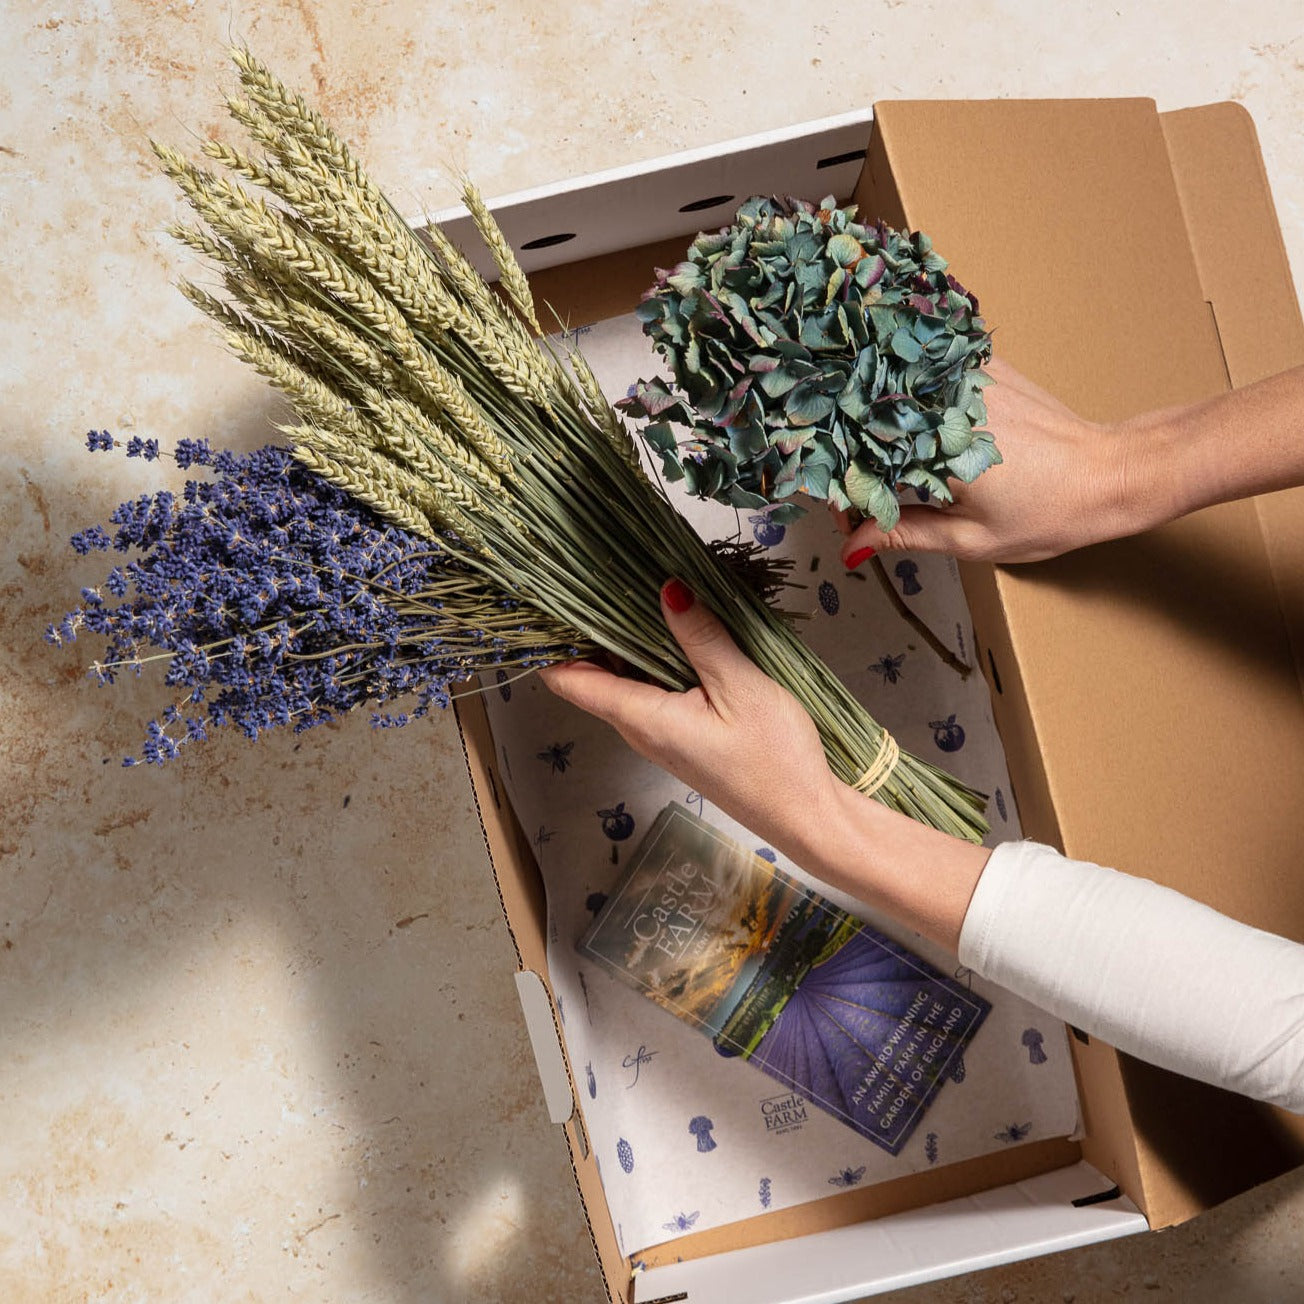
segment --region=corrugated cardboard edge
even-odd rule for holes
[[[553,1022],[553,1032],[562,1048],[573,1099],[575,1095],[575,1081],[556,1019],[555,1001],[548,978],[542,926],[536,939],[522,936],[514,922],[515,917],[546,918],[542,884],[525,835],[501,788],[492,734],[480,694],[464,691],[454,697],[454,710],[473,798],[503,916],[516,956],[517,968],[530,968],[544,985]],[[590,1240],[610,1304],[627,1304],[629,1293],[629,1266],[616,1248],[616,1236],[593,1159],[581,1137],[579,1117],[575,1114],[564,1128],[568,1157]],[[595,1231],[595,1219],[600,1219],[603,1225]],[[510,877],[504,877],[504,867],[510,867]]]
[[[1056,119],[1051,136],[1030,136],[1027,117],[1043,107],[1029,103],[876,105],[876,136],[862,188],[886,192],[880,211],[925,227],[946,251],[957,230],[958,196],[968,195],[973,215],[981,215],[987,163],[1004,169],[1002,199],[1022,240],[1037,240],[1037,229],[1021,215],[1045,211],[1037,177],[1060,175],[1063,193],[1080,192],[1082,214],[1092,213],[1095,183],[1115,194],[1148,193],[1160,224],[1116,232],[1163,256],[1155,284],[1179,289],[1184,312],[1164,319],[1174,337],[1151,337],[1138,357],[1113,346],[1110,361],[1127,380],[1114,384],[1110,403],[1160,405],[1213,393],[1227,382],[1213,312],[1195,312],[1201,298],[1228,303],[1218,318],[1244,383],[1245,365],[1274,324],[1256,312],[1258,286],[1272,284],[1283,327],[1294,338],[1299,319],[1258,151],[1246,116],[1223,106],[1191,111],[1171,129],[1161,127],[1152,102],[1046,102]],[[1158,1226],[1177,1222],[1300,1161],[1286,1116],[1119,1057],[1109,1047],[1073,1045],[1086,1108],[1085,1157],[1118,1180]],[[1171,529],[1177,548],[1213,557],[1234,536],[1265,563],[1272,561],[1270,530],[1281,545],[1273,566],[1278,606],[1304,590],[1293,576],[1281,582],[1286,563],[1300,564],[1297,506],[1280,496],[1211,511]],[[1057,807],[1075,794],[1037,783],[1041,762],[1030,762],[1022,743],[1039,735],[1036,706],[1008,693],[993,700],[1030,834],[1052,841],[1058,832],[1055,809],[1042,805],[1049,789]],[[965,577],[979,638],[994,648],[993,663],[1010,649],[1016,662],[1039,651],[1007,637],[1011,608],[1030,609],[1024,575],[992,568],[969,568]],[[1036,333],[1059,328],[1046,314],[1045,287],[1031,269],[1024,283],[1006,280],[1003,353],[1025,369],[1061,355]],[[1272,909],[1264,882],[1256,898],[1234,881],[1211,878],[1197,855],[1187,860],[1181,888],[1240,917]],[[1096,411],[1092,370],[1080,366],[1072,377],[1044,376],[1060,397],[1099,418],[1127,414],[1127,407]],[[1047,569],[1050,584],[1110,581],[1119,574],[1118,555]],[[938,178],[926,165],[941,139],[967,164],[966,179]],[[1182,369],[1168,374],[1154,344],[1181,340]],[[951,238],[936,229],[931,196],[941,197],[951,220]],[[1182,230],[1205,249],[1201,267],[1190,248],[1168,244]],[[1169,540],[1135,550],[1136,557],[1162,563]],[[1030,165],[1020,152],[1030,140],[1040,161]],[[1267,619],[1263,609],[1242,602],[1244,613]],[[1101,166],[1117,159],[1122,172],[1110,177]],[[1216,286],[1201,279],[1211,266],[1220,274]],[[908,198],[898,184],[902,174],[911,178]],[[1296,360],[1286,352],[1268,370]],[[1104,841],[1119,843],[1117,828]]]
[[[1231,384],[1237,388],[1304,363],[1304,327],[1253,122],[1242,105],[1228,102],[1162,114],[1161,120],[1196,264],[1218,328]],[[1148,1217],[1156,1228],[1181,1222],[1247,1188],[1304,1164],[1304,1118],[1215,1088],[1180,1080],[1145,1063],[1123,1056],[1121,1066],[1148,1188]],[[1259,497],[1253,502],[1304,693],[1304,488]]]

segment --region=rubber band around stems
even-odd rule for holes
[[[900,748],[896,741],[888,731],[883,730],[877,752],[869,766],[853,786],[858,791],[867,796],[871,796],[887,782],[896,766],[900,755]]]

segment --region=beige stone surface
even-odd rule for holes
[[[13,1304],[59,1301],[596,1301],[602,1296],[561,1139],[544,1116],[511,980],[512,952],[494,895],[451,720],[374,736],[361,718],[296,739],[215,740],[164,773],[118,767],[160,694],[141,683],[103,692],[82,678],[80,655],[48,650],[40,634],[98,571],[66,550],[65,537],[167,472],[81,451],[86,428],[252,445],[265,439],[274,409],[266,388],[228,359],[170,284],[187,262],[160,233],[176,207],[145,143],[151,133],[183,145],[218,128],[226,41],[243,38],[316,98],[403,206],[436,208],[453,197],[449,169],[466,167],[489,195],[902,96],[1153,95],[1164,108],[1235,97],[1255,114],[1297,282],[1304,274],[1304,45],[1297,2],[1026,5],[827,1],[819,7],[629,0],[549,7],[528,0],[409,2],[6,0],[0,7],[0,362],[5,544],[0,562],[4,678],[0,679],[0,1300]],[[1148,1298],[1205,1303],[1304,1300],[1304,1176],[1297,1173],[1179,1229],[902,1293],[902,1304]]]

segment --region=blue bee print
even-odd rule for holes
[[[695,1211],[690,1214],[680,1213],[673,1216],[671,1220],[662,1225],[665,1230],[673,1232],[687,1232],[693,1228],[700,1215],[700,1211]]]
[[[511,685],[508,679],[507,672],[503,669],[499,668],[495,673],[495,678],[498,688],[498,692],[504,701],[510,701],[512,693]]]
[[[756,856],[772,864],[777,864],[777,853],[771,848],[766,846],[756,848],[755,853]]]
[[[586,1063],[585,1067],[587,1088],[591,1099],[595,1099],[597,1093],[596,1078],[590,1061]]]
[[[623,1138],[619,1138],[616,1149],[618,1160],[623,1171],[627,1174],[633,1173],[634,1165],[634,1155],[629,1142]]]
[[[688,1125],[688,1132],[696,1137],[698,1153],[707,1153],[717,1148],[717,1143],[711,1135],[711,1131],[714,1125],[711,1119],[705,1116],[695,1116]]]
[[[818,587],[818,602],[827,615],[833,616],[837,615],[840,608],[840,598],[836,587],[829,581],[825,580]]]
[[[635,829],[635,822],[633,816],[625,811],[625,802],[620,802],[614,808],[596,811],[602,822],[602,832],[613,842],[624,841],[632,835]]]
[[[938,1146],[938,1138],[936,1132],[930,1132],[926,1134],[924,1149],[925,1157],[930,1165],[937,1163],[939,1153]]]
[[[871,664],[868,669],[881,675],[884,684],[891,683],[897,683],[901,675],[901,669],[906,658],[905,653],[894,655],[886,654],[876,662]]]
[[[545,844],[551,841],[556,831],[547,829],[545,825],[541,825],[533,840],[533,844],[536,850],[536,856],[541,859],[542,853],[542,849]]]
[[[934,740],[937,747],[944,752],[951,753],[961,750],[965,741],[965,731],[956,721],[956,715],[952,714],[945,719],[929,722],[929,728],[934,731]]]
[[[994,1139],[1010,1144],[1023,1140],[1030,1133],[1032,1125],[1030,1122],[1020,1124],[1015,1122],[994,1135]]]
[[[1003,792],[1000,788],[997,788],[995,794],[995,802],[999,813],[1003,821],[1008,821],[1008,816],[1006,801]]]
[[[783,541],[786,531],[785,527],[781,524],[771,521],[768,515],[764,513],[749,515],[748,520],[752,528],[754,538],[757,543],[763,547],[774,547]]]
[[[842,1189],[847,1189],[858,1185],[866,1172],[866,1167],[863,1165],[856,1169],[845,1168],[828,1180],[829,1184]]]
[[[769,1177],[761,1177],[758,1190],[758,1198],[761,1208],[768,1209],[772,1203],[771,1180]]]
[[[958,1084],[964,1082],[966,1075],[966,1068],[963,1055],[960,1054],[955,1057],[948,1074],[950,1080]]]
[[[1044,1040],[1043,1035],[1038,1029],[1030,1027],[1022,1032],[1021,1044],[1028,1049],[1030,1065],[1039,1065],[1047,1062],[1047,1056],[1042,1048]]]
[[[538,760],[550,763],[550,773],[564,773],[572,762],[571,753],[574,747],[574,741],[563,743],[554,743],[544,750],[536,753]]]
[[[922,586],[917,578],[919,568],[916,562],[908,558],[898,561],[894,568],[894,573],[901,582],[903,596],[912,596],[922,592]]]

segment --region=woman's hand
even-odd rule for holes
[[[954,951],[969,901],[989,852],[898,815],[838,780],[828,766],[816,726],[791,694],[763,673],[736,646],[722,623],[677,579],[662,588],[662,610],[668,626],[700,679],[700,686],[682,693],[624,678],[592,663],[574,661],[539,671],[551,691],[611,724],[637,752],[670,772],[808,872],[881,910]]]
[[[721,622],[677,579],[662,588],[662,609],[667,625],[699,677],[700,686],[685,692],[668,691],[655,685],[624,678],[587,661],[548,667],[539,672],[551,691],[610,723],[634,750],[676,776],[761,838],[793,856],[833,803],[839,783],[828,766],[817,729],[798,701],[740,651]]]
[[[876,551],[902,549],[943,552],[965,559],[985,559],[1005,563],[1043,560],[1086,545],[1141,530],[1163,518],[1163,510],[1136,489],[1146,468],[1137,466],[1150,445],[1127,437],[1124,427],[1086,421],[1007,364],[994,359],[987,369],[997,383],[983,391],[989,411],[989,427],[1004,460],[967,485],[952,480],[955,502],[943,507],[903,506],[899,525],[886,535],[870,520],[849,533],[841,551],[845,565],[854,569]],[[850,528],[842,512],[839,523],[845,534]]]

